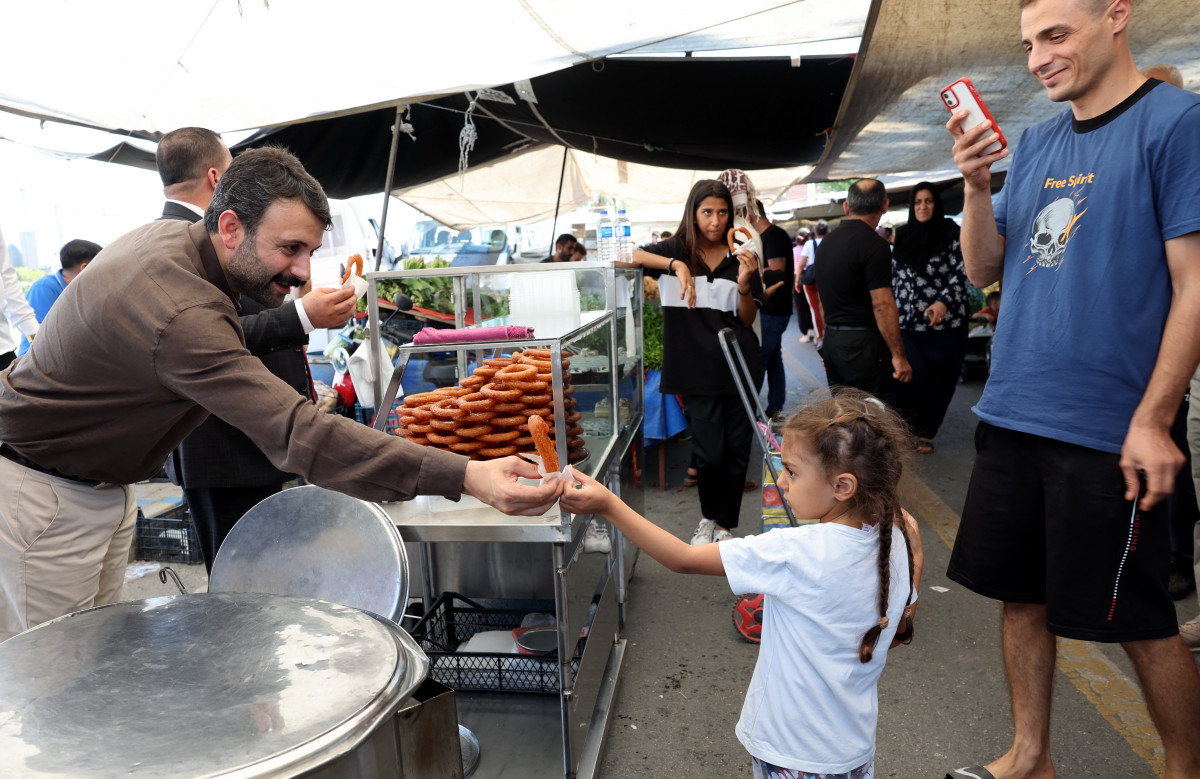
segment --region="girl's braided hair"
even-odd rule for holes
[[[851,473],[857,478],[858,488],[847,506],[855,515],[872,517],[878,523],[879,621],[865,632],[859,650],[860,662],[869,663],[881,632],[887,625],[887,607],[890,596],[890,562],[893,524],[902,517],[898,485],[904,463],[911,454],[911,432],[901,417],[877,399],[857,389],[839,387],[833,397],[803,407],[788,418],[783,434],[800,439],[813,454],[826,474]],[[912,551],[903,520],[898,523],[905,542],[910,572],[912,568]],[[905,638],[903,626],[896,636],[901,640]]]

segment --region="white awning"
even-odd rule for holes
[[[202,125],[222,132],[274,125],[526,79],[607,56],[728,47],[751,41],[778,44],[808,28],[806,39],[860,34],[867,0],[743,0],[735,4],[698,0],[609,0],[601,4],[564,0],[455,0],[439,3],[395,2],[391,0],[152,0],[28,0],[7,5],[4,13],[5,41],[0,50],[0,109],[102,128],[157,133],[188,125]]]
[[[531,223],[554,217],[560,174],[563,170],[563,147],[541,145],[501,160],[469,169],[465,176],[455,175],[417,186],[393,190],[394,196],[434,218],[456,229],[482,224]],[[583,207],[596,196],[605,194],[620,198],[630,206],[683,203],[695,180],[716,177],[721,171],[692,171],[661,168],[625,162],[568,149],[559,213],[564,213]],[[765,205],[773,204],[789,186],[808,172],[807,168],[747,171]]]

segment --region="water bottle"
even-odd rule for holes
[[[633,263],[633,244],[631,230],[631,223],[624,209],[619,209],[615,228],[617,239],[617,249],[616,258],[618,262]]]
[[[597,228],[597,240],[600,262],[607,265],[612,265],[616,259],[616,237],[613,223],[609,218],[607,209],[601,209],[600,218]]]

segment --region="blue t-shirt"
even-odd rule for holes
[[[67,283],[64,279],[61,270],[52,275],[46,275],[33,282],[26,294],[26,299],[35,313],[37,321],[41,323],[45,318],[53,304],[64,291]],[[24,355],[30,349],[30,342],[23,334],[17,352],[18,356]]]
[[[1151,80],[1125,102],[1097,118],[1076,123],[1069,110],[1024,132],[1002,191],[995,198],[996,226],[1006,240],[1001,311],[994,342],[991,376],[975,411],[983,420],[998,426],[1114,453],[1120,452],[1133,412],[1141,400],[1154,367],[1172,295],[1164,242],[1200,229],[1200,96]]]

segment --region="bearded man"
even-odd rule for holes
[[[405,500],[417,495],[472,496],[511,514],[539,514],[557,499],[558,487],[520,485],[516,477],[538,478],[535,467],[515,457],[482,462],[421,446],[324,412],[272,373],[247,348],[238,315],[242,295],[270,308],[279,306],[292,288],[309,280],[310,260],[331,220],[325,193],[294,156],[282,149],[262,148],[242,153],[222,175],[202,222],[164,220],[145,225],[112,242],[65,292],[47,317],[28,355],[0,376],[0,640],[72,611],[118,600],[137,513],[133,484],[154,475],[168,454],[211,413],[244,432],[281,471],[298,474],[309,482],[369,501]]]

